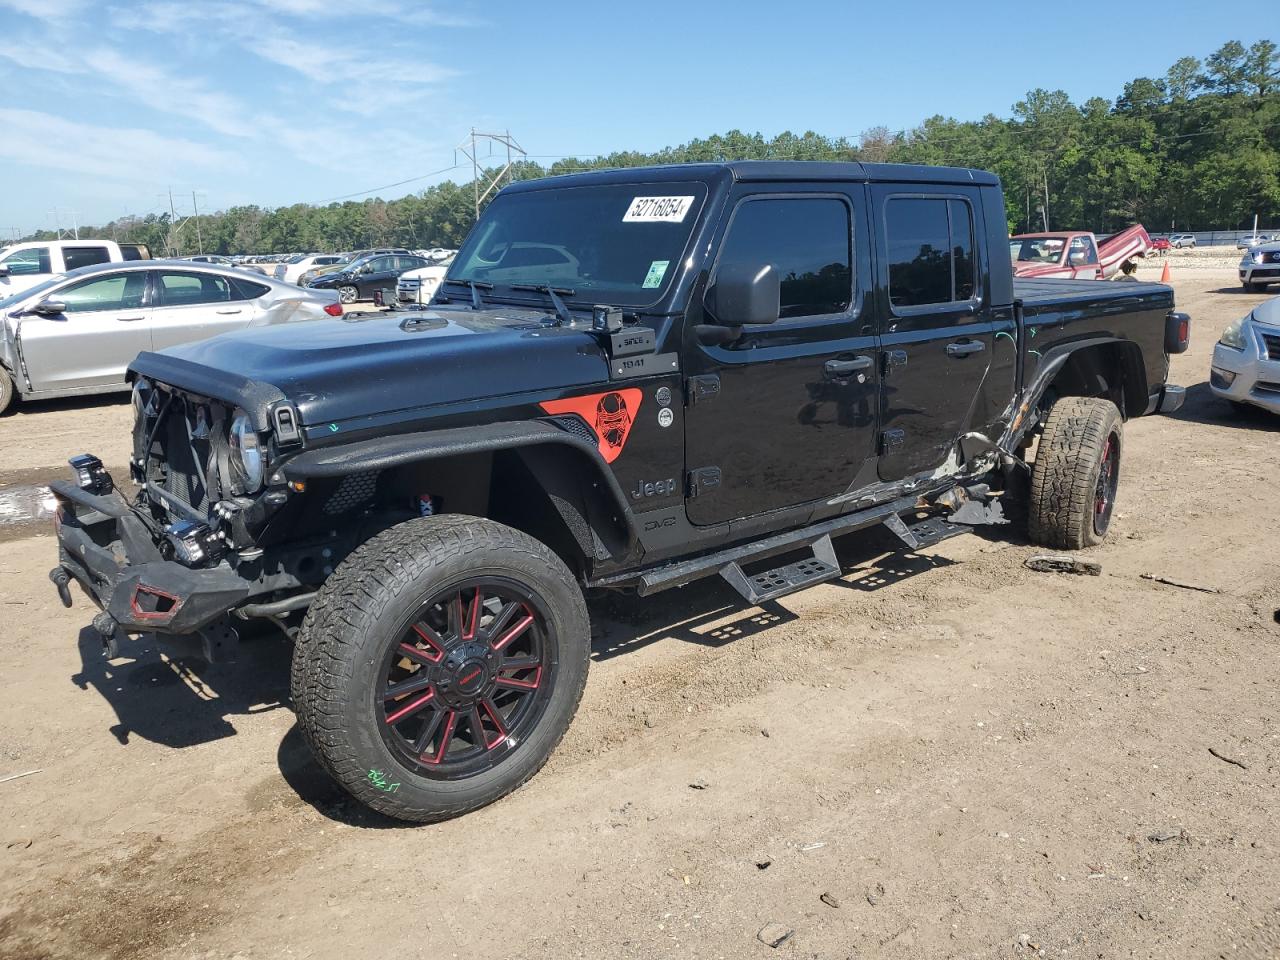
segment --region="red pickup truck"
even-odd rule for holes
[[[1022,234],[1010,238],[1010,249],[1015,275],[1019,277],[1086,279],[1104,279],[1114,275],[1126,261],[1142,258],[1153,244],[1144,226],[1134,225],[1099,243],[1092,232],[1072,231]]]

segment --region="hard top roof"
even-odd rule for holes
[[[998,178],[989,172],[967,168],[905,164],[883,164],[879,163],[763,160],[716,163],[696,163],[618,168],[569,174],[517,182],[507,187],[506,191],[519,192],[557,187],[597,184],[730,179],[739,182],[828,182],[832,181],[936,183],[998,185]]]

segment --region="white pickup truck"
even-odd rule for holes
[[[45,281],[51,276],[92,264],[152,259],[148,247],[138,244],[121,244],[108,240],[87,239],[81,240],[38,241],[20,243],[0,248],[0,299],[5,299]]]

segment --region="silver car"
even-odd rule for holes
[[[1280,240],[1261,244],[1247,250],[1238,265],[1239,277],[1244,288],[1249,291],[1262,291],[1268,284],[1280,283]]]
[[[1280,298],[1274,298],[1259,305],[1247,316],[1231,323],[1223,332],[1214,350],[1210,373],[1210,387],[1213,394],[1232,403],[1238,409],[1254,406],[1280,414]]]
[[[335,290],[308,290],[230,268],[188,261],[158,260],[92,265],[55,276],[0,302],[0,413],[17,397],[26,400],[102,393],[128,389],[125,372],[138,353],[205,339],[244,327],[341,317],[344,312]]]

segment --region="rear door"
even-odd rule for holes
[[[805,185],[790,187],[769,183],[737,186],[710,280],[723,264],[773,265],[781,279],[780,318],[775,324],[747,326],[731,344],[702,344],[692,329],[685,333],[688,404],[686,415],[686,461],[691,472],[686,510],[691,523],[707,525],[836,496],[848,490],[863,465],[874,458],[877,396],[875,321],[863,301],[872,285],[863,185],[851,184],[846,192]]]
[[[151,349],[149,310],[145,304],[147,272],[139,270],[96,275],[49,293],[46,299],[63,301],[66,305],[64,313],[54,318],[29,314],[22,318],[21,345],[27,370],[35,390],[57,390],[123,384],[126,369],[139,352]]]
[[[154,349],[201,340],[248,326],[257,314],[257,307],[242,294],[242,287],[263,285],[247,280],[233,284],[229,278],[220,274],[174,269],[155,270],[155,293],[152,321]]]
[[[946,186],[924,193],[886,183],[872,188],[880,252],[879,276],[883,303],[881,343],[884,352],[880,398],[882,429],[879,473],[882,480],[895,480],[944,466],[958,437],[971,427],[975,406],[991,361],[993,330],[980,237],[985,236],[978,188]]]

